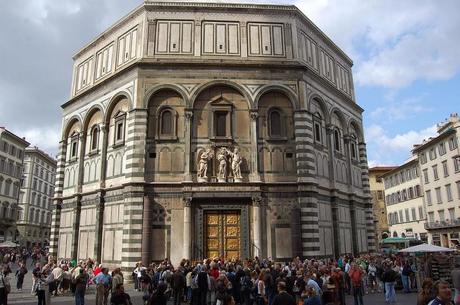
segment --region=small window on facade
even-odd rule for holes
[[[340,133],[336,128],[334,131],[334,147],[336,151],[340,151],[341,150],[340,143]]]
[[[215,111],[215,135],[219,137],[223,137],[227,136],[226,132],[227,128],[227,117],[228,113],[226,112]]]
[[[162,135],[172,135],[173,131],[173,123],[172,119],[173,119],[172,113],[170,110],[166,110],[162,112],[161,119],[161,124],[160,131]]]
[[[98,146],[99,130],[96,126],[92,128],[91,135],[91,151],[97,150]]]
[[[282,136],[282,132],[281,127],[282,126],[281,121],[281,116],[280,112],[276,111],[272,111],[270,114],[270,135],[273,137],[280,137]]]
[[[314,126],[315,126],[315,141],[321,143],[321,127],[320,123],[318,123],[316,122]]]
[[[118,122],[117,121],[116,130],[116,139],[117,141],[121,141],[123,138],[123,125],[124,125],[122,121]]]
[[[77,158],[78,148],[78,137],[77,135],[73,135],[71,139],[71,145],[70,150],[71,148],[70,154],[70,158],[73,159]],[[38,175],[38,172],[35,173]]]

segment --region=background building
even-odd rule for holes
[[[458,145],[458,141],[460,126],[460,119],[456,113],[451,115],[449,119],[438,125],[438,136],[431,138],[419,145],[412,151],[418,155],[422,175],[423,187],[425,198],[425,204],[427,215],[427,222],[425,226],[429,233],[429,239],[430,243],[447,247],[457,246],[459,244],[460,222],[460,151]]]
[[[423,190],[421,186],[420,173],[420,169],[417,157],[413,156],[412,158],[402,165],[388,172],[382,176],[385,186],[385,199],[389,226],[389,230],[391,237],[404,237],[420,239],[425,242],[428,240],[427,233],[425,229],[426,215],[424,208],[423,194]]]
[[[20,244],[28,247],[32,245],[43,245],[49,242],[51,223],[52,200],[54,192],[54,186],[56,171],[56,161],[51,157],[36,147],[32,147],[25,150],[23,179],[19,199],[20,211],[17,224],[17,229],[20,235],[18,239]]]
[[[373,212],[374,222],[375,226],[376,240],[376,245],[379,245],[382,239],[390,237],[389,230],[385,201],[385,187],[381,176],[397,167],[373,167],[369,169],[370,192],[372,196]]]
[[[141,258],[145,263],[170,257],[173,263],[187,257],[194,260],[215,256],[238,257],[261,256],[285,261],[294,257],[323,257],[372,251],[375,245],[374,230],[365,145],[362,126],[362,109],[355,102],[350,59],[294,6],[214,3],[162,2],[147,1],[83,48],[74,57],[74,75],[70,100],[63,105],[63,127],[59,153],[50,251],[59,257],[80,258],[92,257],[108,266],[119,265],[128,272]]]
[[[7,240],[12,241],[16,241],[17,234],[16,227],[16,222],[19,208],[18,207],[18,202],[19,190],[21,182],[24,151],[29,144],[25,139],[19,137],[2,127],[0,127],[0,242]]]

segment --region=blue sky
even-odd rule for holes
[[[399,164],[409,157],[411,146],[436,133],[436,124],[448,117],[451,112],[459,112],[460,80],[460,17],[460,1],[394,0],[286,0],[262,1],[252,0],[248,2],[266,2],[296,5],[321,29],[354,60],[353,70],[357,102],[365,109],[364,124],[370,166]],[[61,115],[60,105],[68,100],[72,69],[72,56],[85,44],[132,9],[141,4],[142,0],[18,0],[2,2],[0,6],[0,98],[0,124],[52,154],[57,152],[60,131]],[[220,2],[246,2],[237,0],[229,1]]]

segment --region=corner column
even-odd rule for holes
[[[54,204],[54,208],[52,212],[51,226],[50,237],[50,245],[49,252],[52,257],[57,258],[59,241],[59,235],[60,223],[61,215],[62,203],[62,199],[53,199]]]
[[[187,198],[183,198],[184,208],[184,217],[183,250],[183,258],[186,259],[191,259],[192,242],[191,238],[192,222],[192,210],[191,206],[192,202],[192,198],[190,197],[185,197]]]
[[[142,234],[141,255],[141,259],[144,266],[148,266],[150,262],[151,256],[151,244],[152,230],[151,226],[152,222],[152,210],[150,198],[146,195],[144,195],[143,202],[143,211]]]
[[[259,115],[257,111],[258,110],[251,110],[250,115],[251,121],[250,125],[251,131],[251,148],[252,152],[251,157],[251,168],[250,181],[253,182],[259,182],[262,180],[261,179],[258,168],[258,142],[257,123]]]
[[[60,223],[62,204],[62,195],[64,184],[64,173],[65,163],[67,148],[67,140],[62,140],[59,144],[59,154],[57,160],[57,167],[55,181],[55,189],[53,201],[54,209],[53,207],[52,215],[50,237],[50,247],[49,251],[51,256],[57,257],[58,251],[59,231],[60,227]]]
[[[253,221],[253,255],[255,258],[255,256],[259,257],[263,254],[262,247],[262,239],[261,216],[261,208],[262,198],[260,197],[253,197],[252,200],[253,211],[252,215]]]
[[[185,152],[184,181],[187,182],[191,182],[193,181],[191,171],[191,161],[190,163],[191,155],[191,136],[193,112],[191,109],[186,109],[184,114],[185,118]]]
[[[368,165],[366,143],[362,141],[363,142],[358,143],[359,155],[360,164],[361,170],[362,183],[363,191],[366,197],[365,213],[366,217],[367,239],[368,243],[368,250],[372,252],[376,250],[376,246],[375,231],[374,220],[372,206],[372,197],[370,191],[370,185]]]

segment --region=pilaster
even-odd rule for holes
[[[53,201],[54,208],[52,212],[51,226],[50,239],[50,245],[49,252],[52,257],[57,258],[58,250],[59,234],[61,215],[62,203],[62,199],[56,198],[54,198]]]
[[[258,136],[257,123],[259,115],[257,111],[253,109],[250,113],[250,117],[251,143],[251,151],[252,149],[251,157],[251,166],[250,181],[253,182],[260,182],[261,180],[258,168],[258,145],[257,140],[258,142],[257,134]]]
[[[106,173],[107,163],[107,154],[108,134],[108,128],[110,127],[105,124],[101,124],[100,129],[100,138],[102,139],[101,156],[101,170],[99,179],[100,181],[100,186],[101,188],[105,188]]]
[[[329,171],[330,187],[331,189],[335,189],[336,172],[335,157],[334,151],[333,136],[334,126],[329,124],[326,127],[326,137],[329,156]]]
[[[124,174],[127,181],[125,182],[138,182],[143,183],[145,180],[144,176],[146,151],[146,141],[148,121],[148,109],[141,109],[137,108],[130,111],[128,116],[126,134],[125,143],[126,165],[124,169]]]
[[[184,231],[183,242],[183,258],[187,259],[191,259],[192,247],[192,240],[191,236],[192,224],[192,198],[190,197],[185,197],[187,198],[183,198],[184,210],[184,226],[183,233]]]
[[[187,182],[192,182],[193,180],[191,172],[191,134],[193,119],[193,110],[189,109],[187,109],[184,114],[185,120],[185,157],[184,162],[185,160],[184,169],[184,181]]]
[[[79,231],[80,226],[81,206],[81,201],[82,197],[79,193],[76,197],[76,203],[74,208],[73,209],[73,215],[74,215],[73,219],[72,230],[73,230],[72,234],[73,236],[72,241],[71,258],[77,260],[78,258],[78,253]]]
[[[122,245],[122,263],[121,267],[124,274],[129,278],[130,275],[137,262],[141,261],[142,257],[142,243],[143,227],[144,187],[140,185],[138,186],[126,186],[124,190],[124,215]]]
[[[151,245],[152,233],[152,203],[148,195],[144,195],[143,200],[143,206],[142,239],[141,254],[142,262],[144,266],[148,266],[150,262],[151,258],[151,253],[152,249]]]
[[[104,199],[105,195],[105,191],[101,191],[98,196],[99,202],[97,203],[96,210],[95,236],[94,249],[94,258],[95,260],[100,262],[102,260],[102,256],[103,230],[103,220],[105,204]]]
[[[253,222],[252,220],[253,226],[253,247],[252,252],[254,257],[259,257],[263,254],[262,247],[262,237],[261,214],[261,210],[262,198],[258,196],[252,198],[252,214]]]

